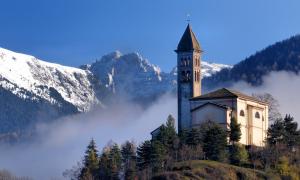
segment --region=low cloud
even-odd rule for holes
[[[91,138],[95,139],[99,149],[103,148],[108,141],[112,140],[117,143],[122,143],[126,140],[133,140],[138,143],[146,139],[150,139],[150,132],[166,121],[168,115],[171,114],[176,117],[177,111],[177,102],[175,97],[170,95],[165,95],[147,109],[143,109],[135,104],[121,104],[115,105],[108,109],[104,110],[95,110],[89,113],[63,118],[51,124],[39,124],[36,141],[32,143],[0,148],[0,169],[6,169],[19,176],[28,176],[37,179],[62,179],[62,172],[76,164],[83,156],[86,147]]]

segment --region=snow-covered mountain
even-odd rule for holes
[[[92,88],[92,85],[90,81],[91,75],[89,71],[85,71],[78,68],[69,67],[43,61],[31,56],[14,52],[1,48],[0,49],[0,78],[2,79],[0,82],[1,87],[24,99],[28,99],[35,100],[35,97],[28,96],[24,91],[32,92],[36,96],[44,99],[53,104],[57,104],[57,100],[53,97],[49,91],[52,89],[61,95],[63,99],[77,107],[78,111],[88,111],[93,104],[99,103]]]
[[[40,121],[50,121],[60,117],[90,110],[94,104],[101,104],[100,97],[96,95],[97,91],[102,86],[93,79],[93,75],[88,71],[77,68],[69,67],[43,61],[31,56],[10,51],[6,49],[0,48],[0,140],[1,134],[12,133],[23,134],[24,129],[33,129],[36,123]],[[19,135],[14,135],[14,137]]]
[[[177,85],[177,68],[174,68],[171,72],[167,73],[162,71],[158,66],[152,64],[146,59],[142,57],[139,53],[135,53],[123,54],[119,50],[104,56],[99,60],[95,62],[90,65],[85,65],[81,67],[85,70],[89,70],[108,88],[117,96],[140,102],[150,102],[154,99],[165,93],[170,92],[175,92]],[[204,61],[202,64],[202,73],[203,77],[208,77],[224,68],[232,68],[228,65],[209,63]]]
[[[154,65],[137,53],[123,54],[117,51],[104,56],[99,60],[89,65],[85,65],[80,68],[69,67],[40,60],[33,56],[17,53],[0,47],[0,140],[3,133],[22,132],[24,129],[33,128],[38,121],[50,121],[60,117],[77,113],[89,111],[95,105],[105,106],[117,99],[118,100],[134,101],[144,105],[151,103],[160,96],[168,92],[176,93],[177,81],[176,83],[177,72],[176,68],[167,73],[162,71],[158,66]],[[203,68],[202,72],[205,77],[217,72],[223,68],[229,68],[229,66],[204,62],[202,64]]]

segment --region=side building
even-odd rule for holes
[[[190,100],[192,122],[191,127],[197,127],[203,122],[210,120],[217,122],[225,128],[229,130],[231,118],[233,117],[236,118],[237,122],[241,124],[241,130],[242,134],[241,138],[240,143],[247,145],[264,146],[267,135],[268,123],[268,104],[264,102],[260,101],[253,97],[244,94],[234,90],[224,88],[209,93],[201,96],[195,97]]]

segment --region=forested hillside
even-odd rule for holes
[[[224,69],[210,77],[205,78],[203,82],[205,87],[210,88],[226,84],[230,84],[230,83],[243,80],[251,84],[256,86],[261,85],[263,80],[263,76],[273,71],[286,71],[298,73],[300,69],[300,35],[292,37],[288,39],[274,44],[264,49],[249,57],[237,64],[231,69]]]

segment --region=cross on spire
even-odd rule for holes
[[[186,16],[187,18],[187,22],[190,23],[190,16],[189,12]]]

